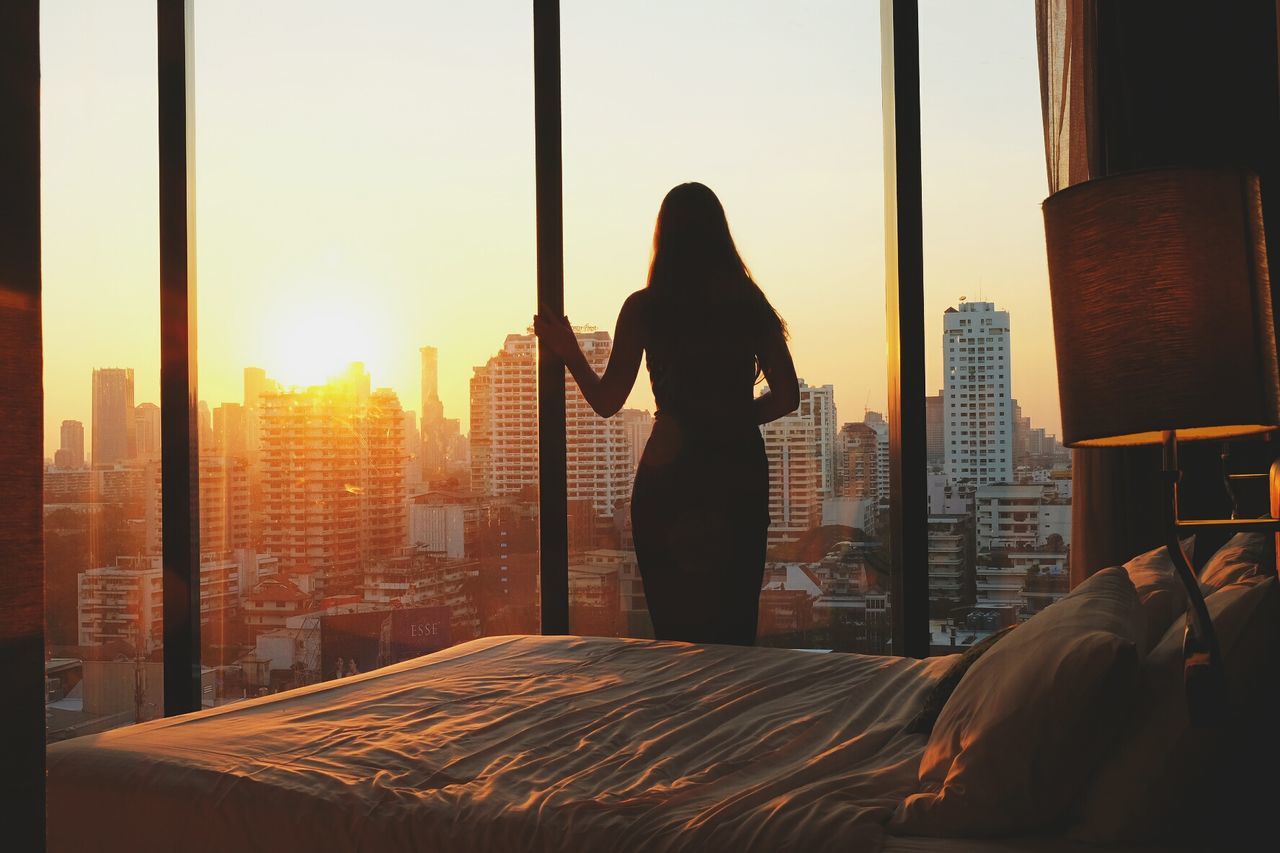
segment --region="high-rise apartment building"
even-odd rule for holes
[[[632,450],[624,423],[616,417],[605,419],[597,415],[566,370],[566,421],[568,496],[569,501],[590,501],[597,516],[612,517],[616,507],[630,499],[635,470],[632,464]],[[583,326],[575,331],[578,342],[590,366],[599,374],[607,367],[612,347],[611,334]]]
[[[359,588],[364,567],[374,561],[394,557],[407,538],[407,515],[402,453],[404,420],[399,400],[391,389],[370,390],[369,376],[360,364],[353,364],[346,373],[324,385],[265,392],[261,397],[262,495],[264,509],[263,550],[279,558],[282,571],[309,568],[317,572],[322,593],[353,592]]]
[[[972,488],[994,483],[1012,483],[1014,479],[1014,414],[1011,396],[1010,325],[1008,312],[997,310],[992,302],[961,302],[958,308],[948,308],[944,314],[943,349],[944,380],[943,404],[946,475],[951,482]]]
[[[967,514],[936,515],[931,513],[928,520],[928,586],[930,618],[945,619],[958,607],[973,604],[974,560],[972,551],[973,533],[971,516]]]
[[[512,334],[507,336],[502,350],[481,367],[475,367],[471,383],[471,488],[487,496],[511,496],[535,489],[538,482],[536,366],[536,337]],[[601,419],[591,408],[571,378],[566,377],[566,415],[568,500],[588,501],[598,516],[611,516],[618,503],[629,498],[633,478],[632,453],[623,421],[616,418]],[[585,327],[577,329],[578,342],[592,367],[601,372],[607,364],[612,344],[609,333]]]
[[[135,430],[134,373],[132,368],[102,368],[92,370],[92,452],[91,461],[94,466],[108,466],[135,458]]]
[[[945,432],[943,396],[941,391],[936,395],[925,397],[926,441],[926,461],[930,470],[941,469],[945,463]]]
[[[649,437],[653,428],[653,416],[648,410],[628,409],[622,409],[614,417],[620,421],[623,425],[631,461],[630,464],[633,471],[637,470]]]
[[[245,459],[210,452],[201,454],[199,462],[200,482],[200,510],[199,543],[201,552],[207,554],[223,554],[251,546],[250,490]],[[147,554],[161,555],[163,541],[161,464],[158,458],[146,464],[143,514]]]
[[[200,400],[198,406],[197,419],[199,446],[202,452],[216,447],[216,443],[213,426],[212,411],[207,401]]]
[[[84,467],[84,428],[82,422],[74,420],[63,420],[60,429],[60,448],[55,452],[54,463],[57,468],[76,469]]]
[[[867,411],[864,416],[864,423],[874,431],[877,437],[876,478],[877,499],[881,502],[888,502],[890,498],[889,459],[889,426],[887,421],[881,413],[872,411]]]
[[[159,556],[138,557],[117,557],[114,564],[89,569],[79,574],[77,581],[78,639],[80,646],[97,646],[113,641],[123,641],[145,656],[163,646],[162,598],[162,562]],[[233,555],[214,557],[207,555],[200,560],[200,616],[202,624],[224,625],[237,617],[240,609],[240,577],[242,570],[240,559]],[[257,572],[272,571],[273,560],[266,556],[249,554],[246,559],[256,562]]]
[[[879,436],[872,427],[864,423],[846,423],[841,428],[837,438],[837,467],[840,497],[879,500],[878,476],[879,468]]]
[[[248,458],[248,438],[247,411],[241,404],[232,402],[222,404],[213,410],[212,415],[213,439],[214,447],[223,457],[244,459]]]
[[[406,485],[420,485],[424,479],[423,456],[423,437],[418,427],[417,418],[417,413],[411,410],[406,410],[402,412],[404,422],[402,434],[404,445],[402,449],[404,476]]]
[[[818,495],[822,498],[835,496],[837,492],[837,420],[833,386],[829,384],[817,387],[808,386],[801,378],[799,383],[800,401],[797,411],[799,415],[813,423],[815,430],[815,450],[820,478]]]
[[[160,458],[161,450],[161,415],[159,407],[155,403],[146,402],[136,405],[134,412],[135,422],[135,458],[143,462]]]
[[[444,468],[448,455],[449,436],[445,423],[444,410],[438,391],[438,349],[431,346],[420,347],[421,368],[421,468],[424,476],[430,476],[439,472]]]
[[[811,418],[794,413],[761,426],[769,465],[769,506],[771,522],[768,536],[770,545],[796,540],[807,531],[819,525],[822,511],[820,458],[818,451],[818,430]]]
[[[470,383],[470,464],[472,489],[485,496],[512,496],[527,490],[531,496],[538,483],[538,462],[536,376],[536,339],[531,335],[507,335],[502,349],[483,366],[475,367]]]

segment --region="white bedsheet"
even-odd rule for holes
[[[924,737],[898,733],[950,662],[594,638],[521,636],[484,639],[361,676],[52,745],[49,749],[50,851],[158,850],[225,851],[736,851],[878,851],[884,840],[882,825],[914,783]]]

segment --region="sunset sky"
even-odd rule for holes
[[[287,384],[320,382],[350,360],[365,361],[375,385],[395,388],[406,408],[419,408],[418,347],[438,346],[445,415],[467,419],[470,370],[498,350],[506,333],[523,331],[535,310],[532,36],[530,0],[475,3],[221,0],[196,4],[196,167],[200,393],[212,405],[242,399],[242,367],[256,365]],[[570,319],[611,329],[621,300],[644,282],[654,215],[667,188],[698,179],[721,195],[744,258],[790,325],[798,371],[811,384],[834,383],[842,422],[885,406],[884,233],[878,0],[592,2],[562,2],[566,295]],[[42,4],[46,454],[52,455],[64,417],[89,422],[92,367],[134,367],[138,402],[159,400],[154,1],[45,0]],[[941,312],[963,296],[993,300],[1013,318],[1013,392],[1037,425],[1060,429],[1039,202],[1046,193],[1032,3],[1016,0],[970,4],[925,0],[921,2],[928,388],[940,387]],[[652,407],[643,374],[632,404]]]

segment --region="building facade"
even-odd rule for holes
[[[800,416],[809,420],[814,426],[815,451],[820,479],[818,489],[821,498],[834,497],[838,492],[837,431],[838,424],[834,399],[834,387],[829,384],[816,387],[808,386],[802,378],[799,383],[800,401],[797,412]]]
[[[768,459],[769,475],[769,506],[771,523],[767,537],[770,545],[793,541],[820,523],[822,510],[820,461],[818,454],[817,430],[811,419],[797,414],[790,414],[764,425],[761,429]]]
[[[471,384],[471,424],[470,445],[472,489],[487,497],[534,495],[538,481],[536,365],[536,338],[532,335],[508,335],[502,350],[483,366],[474,368]],[[589,502],[598,516],[612,517],[615,507],[629,499],[634,473],[632,447],[624,420],[600,418],[591,408],[570,376],[566,375],[566,421],[568,500]],[[576,330],[579,344],[592,368],[600,372],[607,365],[612,343],[608,333],[585,327]]]
[[[132,368],[100,368],[92,371],[92,440],[91,463],[95,466],[109,466],[135,458],[135,431],[134,372]]]
[[[325,385],[263,393],[261,398],[262,492],[264,511],[264,550],[278,557],[283,571],[309,567],[320,572],[320,590],[327,595],[355,591],[359,586],[364,565],[394,556],[405,545],[408,524],[402,453],[404,420],[399,400],[391,389],[369,390],[369,378],[362,365],[354,364],[343,376]]]
[[[84,428],[82,422],[74,420],[63,420],[60,429],[60,448],[55,452],[54,465],[59,468],[70,469],[78,469],[84,467]]]
[[[944,464],[947,477],[952,483],[972,488],[994,483],[1012,483],[1014,479],[1014,413],[1011,392],[1010,324],[1008,312],[997,310],[992,302],[961,302],[958,308],[948,308],[944,315],[943,348],[944,388],[943,392]]]

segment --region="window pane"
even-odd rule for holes
[[[345,2],[231,2],[201,5],[196,16],[196,70],[200,384],[206,440],[202,442],[203,588],[224,591],[216,627],[204,636],[203,662],[217,671],[217,703],[346,675],[482,636],[538,631],[536,402],[533,346],[526,333],[535,304],[531,18],[527,2],[496,4],[387,2],[376,12]]]
[[[929,387],[938,393],[928,399],[930,614],[934,653],[957,651],[1003,626],[1023,621],[1067,592],[1067,554],[1071,539],[1071,456],[1055,439],[1061,427],[1040,202],[1047,195],[1033,8],[992,3],[963,5],[925,0],[920,11],[927,368]]]
[[[763,644],[878,652],[889,651],[886,511],[888,507],[883,216],[879,3],[651,3],[626,5],[564,2],[562,43],[567,303],[595,368],[606,364],[615,317],[627,295],[645,286],[655,217],[666,191],[686,180],[709,185],[723,202],[739,251],[791,331],[791,347],[803,386],[800,409],[762,428],[769,472],[768,551],[760,596],[759,641]],[[574,633],[653,636],[634,547],[629,500],[633,478],[654,424],[655,401],[644,365],[624,410],[606,422],[596,417],[575,390],[570,393],[571,622]],[[713,565],[735,565],[751,527],[735,517],[721,535],[714,520],[686,518],[674,553],[688,566],[664,599],[693,612],[721,605],[731,590],[693,576]],[[711,504],[734,497],[724,481],[696,483]],[[707,367],[706,384],[725,380]]]
[[[159,528],[159,430],[158,191],[155,35],[155,4],[134,0],[109,5],[82,0],[41,4],[42,242],[46,473],[44,481],[48,738],[58,740],[154,718],[162,714],[162,604],[159,551],[151,546]]]

